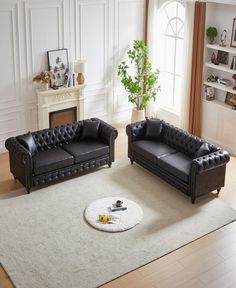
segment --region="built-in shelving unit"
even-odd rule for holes
[[[212,82],[204,81],[204,85],[206,85],[222,91],[229,92],[235,94],[236,94],[236,90],[233,89],[233,86],[232,75],[236,74],[236,70],[230,69],[231,59],[231,57],[229,57],[229,62],[226,66],[226,64],[222,64],[216,65],[208,61],[211,60],[207,58],[208,52],[207,50],[210,49],[214,50],[216,54],[218,52],[216,51],[221,51],[229,53],[233,55],[236,55],[236,48],[229,47],[225,46],[225,47],[219,45],[213,44],[206,44],[206,56],[205,67],[206,71],[205,72],[206,78],[210,76],[212,73],[207,70],[209,68],[214,70],[214,73],[220,72],[224,72],[228,73],[228,75],[224,75],[225,77],[223,78],[229,79],[232,83],[232,85],[228,86],[223,85],[216,82]]]
[[[217,27],[218,35],[215,40],[215,44],[209,44],[206,36],[205,42],[205,56],[203,76],[202,108],[202,137],[211,142],[224,148],[233,155],[236,155],[236,141],[235,134],[236,112],[232,107],[226,103],[231,96],[233,99],[236,94],[236,90],[232,89],[236,85],[232,77],[236,72],[236,70],[230,68],[233,61],[233,57],[236,56],[236,48],[230,46],[231,42],[231,36],[233,24],[233,20],[236,14],[236,5],[232,5],[232,2],[227,4],[228,0],[222,1],[217,3],[213,0],[207,1],[206,22],[206,29],[209,27]],[[217,58],[219,51],[225,52],[229,55],[221,55],[227,60],[225,64],[219,63],[219,65],[215,65],[211,60],[214,52],[216,58]],[[215,78],[230,80],[228,86],[215,82],[208,82],[207,80],[211,75]],[[206,100],[206,87],[214,87],[214,100]],[[226,46],[219,46],[221,33],[225,30],[227,31],[226,42]]]

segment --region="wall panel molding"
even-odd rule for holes
[[[0,35],[3,40],[0,46],[0,58],[6,71],[1,75],[0,90],[0,151],[4,148],[5,138],[37,129],[37,102],[35,88],[38,86],[32,83],[32,79],[35,74],[48,69],[47,56],[46,51],[63,48],[68,48],[69,63],[76,59],[86,59],[88,63],[88,69],[85,75],[87,85],[84,92],[85,100],[85,116],[90,117],[99,117],[110,122],[122,118],[131,107],[127,100],[127,96],[117,77],[117,65],[122,57],[123,53],[133,39],[142,38],[144,29],[143,17],[144,13],[143,9],[145,0],[0,0]]]
[[[19,20],[19,5],[18,1],[7,3],[0,3],[0,11],[1,25],[3,30],[7,29],[3,38],[4,39],[0,48],[0,53],[3,58],[2,65],[4,69],[2,73],[6,73],[10,76],[11,75],[10,79],[1,79],[1,90],[0,105],[5,108],[10,107],[19,103],[20,99],[20,77],[21,73],[20,64],[20,40],[19,29],[20,25]],[[4,53],[10,53],[12,56],[8,59],[13,61],[10,63],[4,61],[7,61],[6,57],[11,55],[7,55]],[[3,83],[4,80],[7,80],[7,83]],[[7,43],[9,47],[4,47]],[[6,24],[3,20],[7,20]]]
[[[27,57],[28,75],[29,79],[31,79],[33,74],[37,72],[37,68],[35,62],[37,58],[34,57],[36,56],[33,39],[35,33],[33,20],[37,12],[39,13],[43,11],[47,11],[47,9],[55,9],[57,16],[57,24],[58,22],[57,30],[58,36],[57,43],[55,43],[54,47],[51,47],[51,50],[56,49],[64,48],[65,42],[65,0],[61,0],[41,1],[40,0],[36,1],[33,0],[25,2],[25,17],[26,17],[25,21],[27,53]],[[47,24],[50,26],[52,24],[49,17],[45,20],[46,15],[41,19],[44,21],[49,20]],[[37,26],[41,23],[35,23]],[[47,47],[44,51],[45,52],[47,51]],[[42,33],[46,33],[43,30]]]
[[[86,90],[93,90],[101,88],[107,86],[108,81],[107,77],[108,73],[107,68],[109,67],[108,62],[108,49],[109,45],[108,28],[109,17],[108,13],[109,9],[109,0],[75,0],[76,14],[76,36],[76,59],[86,59],[88,63],[88,69],[90,69],[90,74],[88,71],[88,79],[87,86]],[[95,78],[93,73],[91,73],[94,68],[97,72],[97,76]],[[95,59],[95,54],[100,52],[99,58]],[[93,17],[92,22],[89,16]],[[91,27],[88,26],[89,22]],[[98,32],[100,37],[97,36]],[[90,78],[94,78],[91,81]],[[101,80],[101,75],[103,76]]]
[[[114,52],[114,70],[117,70],[118,64],[123,60],[127,50],[132,46],[133,40],[140,39],[144,39],[145,8],[145,0],[115,0],[115,4],[114,8],[115,12],[114,21],[114,34],[115,36],[113,54]],[[114,89],[113,96],[113,112],[116,113],[124,112],[131,109],[132,105],[128,101],[127,94],[124,90],[121,84],[117,73],[113,73],[113,85]]]

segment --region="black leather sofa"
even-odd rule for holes
[[[230,159],[228,152],[186,132],[167,123],[158,119],[150,119],[138,123],[130,124],[126,127],[126,132],[128,136],[128,155],[132,165],[134,160],[135,162],[157,175],[187,195],[191,197],[192,203],[194,203],[196,198],[200,196],[215,190],[219,193],[225,182],[225,176],[226,164]]]
[[[117,130],[103,121],[97,118],[91,118],[91,119],[80,121],[50,129],[46,129],[10,138],[6,140],[5,145],[9,151],[10,169],[11,173],[24,185],[29,194],[32,188],[45,184],[50,184],[60,179],[75,175],[84,171],[107,164],[111,167],[111,165],[114,160],[114,143],[118,134]]]

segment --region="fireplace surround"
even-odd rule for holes
[[[64,124],[62,118],[60,120],[57,124],[52,125],[50,121],[50,116],[54,113],[52,112],[67,111],[70,109],[74,111],[76,110],[75,118],[74,120],[72,115],[67,121],[65,117],[65,122],[74,122],[70,120],[78,121],[84,119],[84,89],[86,85],[75,85],[77,86],[67,88],[63,87],[56,90],[50,89],[46,91],[36,90],[38,107],[38,129],[44,129]]]

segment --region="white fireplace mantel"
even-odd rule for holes
[[[66,109],[74,107],[77,107],[77,120],[82,120],[84,117],[84,89],[86,85],[75,85],[77,86],[67,88],[63,87],[55,90],[51,89],[45,91],[41,90],[36,90],[38,107],[38,127],[41,131],[41,129],[49,128],[49,113],[52,112]]]

